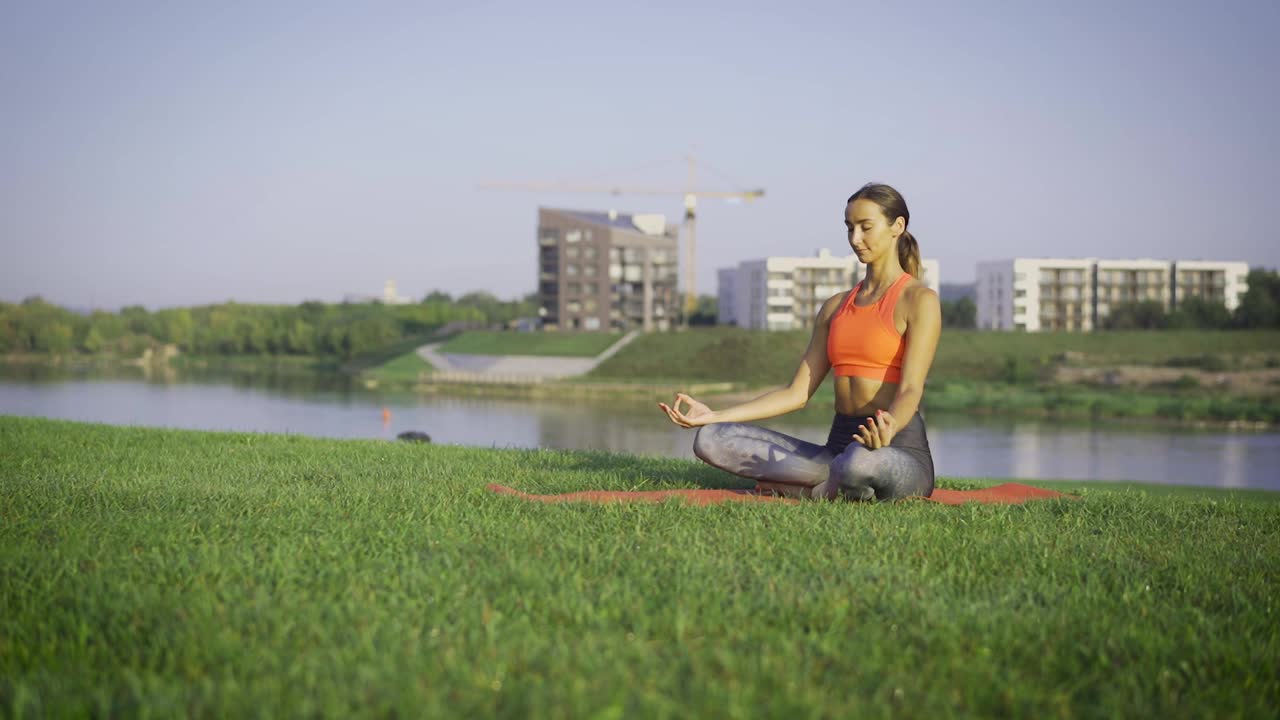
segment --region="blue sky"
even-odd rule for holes
[[[840,214],[846,196],[869,179],[892,183],[905,193],[925,256],[939,258],[944,282],[970,282],[976,261],[1023,255],[1224,259],[1280,266],[1280,244],[1270,211],[1280,182],[1280,42],[1280,3],[1085,3],[650,3],[6,3],[0,12],[0,300],[36,295],[71,306],[180,305],[224,301],[291,303],[379,291],[393,277],[403,294],[481,289],[512,298],[534,290],[537,205],[663,213],[678,221],[681,198],[490,192],[475,187],[485,180],[535,180],[684,187],[684,155],[694,149],[708,188],[764,187],[768,196],[752,205],[704,200],[699,217],[699,289],[713,292],[715,268],[766,255],[847,252]]]

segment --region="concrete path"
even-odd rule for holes
[[[628,333],[597,356],[589,358],[512,355],[482,355],[442,353],[437,349],[444,343],[431,343],[418,348],[417,354],[437,370],[429,376],[433,382],[451,382],[531,384],[577,376],[589,372],[630,343],[641,332],[637,330]]]

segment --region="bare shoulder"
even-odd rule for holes
[[[903,298],[911,308],[934,307],[941,306],[937,292],[930,288],[919,279],[913,278],[903,291]]]
[[[823,304],[819,311],[818,316],[820,320],[825,321],[829,320],[837,311],[852,290],[837,293],[828,298]]]

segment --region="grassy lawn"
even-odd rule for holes
[[[396,383],[416,383],[423,373],[430,373],[435,369],[415,352],[409,352],[392,359],[386,363],[364,371],[360,376],[381,382]]]
[[[1012,364],[1025,373],[1067,352],[1083,353],[1081,364],[1097,366],[1131,364],[1163,366],[1212,363],[1229,369],[1246,360],[1252,364],[1280,363],[1280,331],[1194,331],[1059,333],[1020,333],[947,330],[942,333],[930,380],[1006,380]],[[809,332],[768,332],[729,328],[710,328],[677,333],[651,333],[639,337],[591,373],[599,379],[638,377],[679,380],[730,381],[757,384],[782,384],[790,379],[808,342]]]
[[[483,486],[495,480],[534,492],[740,485],[735,479],[696,463],[597,453],[499,450],[282,436],[164,431],[0,417],[0,712],[8,716],[119,715],[397,715],[471,717],[1044,716],[1137,717],[1271,716],[1280,692],[1280,597],[1280,494],[1059,483],[1084,497],[1003,507],[896,504],[548,506],[492,495]],[[942,485],[975,485],[984,481],[948,479]]]
[[[525,332],[469,331],[455,336],[440,348],[440,352],[451,353],[487,355],[522,355],[592,357],[601,353],[621,338],[621,334],[606,332]]]
[[[1280,387],[1258,394],[1227,394],[1213,386],[1163,387],[1104,387],[1051,381],[1053,367],[1066,352],[1076,353],[1069,362],[1080,366],[1111,367],[1125,365],[1212,369],[1258,368],[1280,366],[1280,331],[1188,331],[1031,334],[950,330],[943,333],[925,397],[925,406],[938,410],[1003,411],[1068,418],[1143,417],[1196,422],[1280,422]],[[695,382],[729,381],[750,387],[781,386],[791,378],[808,339],[808,333],[748,331],[731,327],[643,335],[587,375],[588,380],[607,381],[644,380],[650,384],[669,383],[674,389]]]

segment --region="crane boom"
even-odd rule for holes
[[[479,185],[482,190],[580,193],[594,193],[620,195],[688,195],[713,198],[738,198],[750,201],[763,197],[766,192],[762,189],[739,191],[699,190],[687,190],[655,188],[624,187],[600,185],[565,185],[548,183],[492,182],[486,182]]]
[[[684,320],[685,324],[696,308],[696,205],[698,197],[712,198],[739,199],[749,202],[764,197],[765,189],[734,191],[696,189],[696,164],[693,156],[687,156],[688,168],[688,179],[686,188],[631,187],[608,185],[575,184],[540,182],[481,182],[478,188],[486,190],[579,193],[596,193],[618,195],[683,195],[685,212],[683,226],[685,264],[685,288]]]

